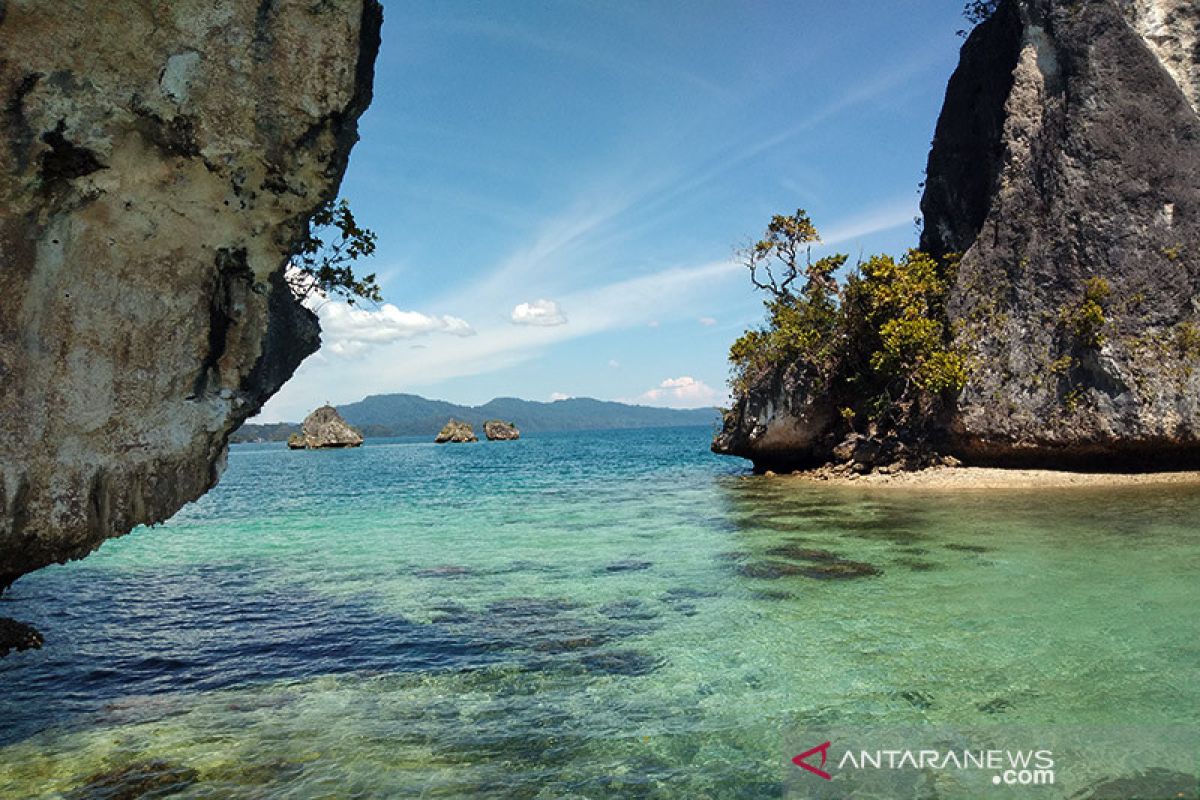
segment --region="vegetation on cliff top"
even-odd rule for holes
[[[947,293],[957,267],[957,256],[939,260],[913,249],[900,258],[878,254],[854,267],[842,282],[836,277],[848,260],[843,253],[812,260],[810,247],[821,240],[815,227],[803,209],[793,215],[772,217],[764,238],[741,253],[755,287],[766,292],[767,323],[761,328],[748,331],[731,346],[732,385],[736,394],[744,394],[761,381],[792,366],[802,370],[809,391],[834,400],[850,428],[866,425],[880,430],[908,426],[931,413],[943,395],[962,389],[968,374],[968,354],[953,344],[945,309]]]

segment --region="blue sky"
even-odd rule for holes
[[[379,234],[378,252],[362,269],[377,272],[388,305],[355,311],[332,301],[321,308],[325,345],[264,409],[259,421],[298,420],[321,401],[350,402],[373,393],[408,392],[475,405],[500,395],[539,399],[576,395],[682,407],[725,402],[728,346],[742,330],[761,321],[762,307],[733,251],[760,234],[772,214],[808,209],[830,248],[853,256],[913,246],[920,182],[945,84],[957,60],[960,2],[600,2],[577,0],[490,2],[407,0],[387,3],[373,105],[366,113],[342,190],[362,222]]]

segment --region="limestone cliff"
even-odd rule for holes
[[[357,119],[369,103],[382,14],[376,0],[182,0],[149,4],[0,1],[0,92],[4,113],[0,126],[0,233],[0,591],[20,575],[48,564],[84,556],[105,540],[141,524],[163,520],[213,486],[221,471],[230,432],[264,403],[320,343],[316,317],[293,300],[281,271],[314,208],[335,195],[357,135]]]
[[[970,378],[932,424],[936,447],[970,462],[1096,467],[1165,466],[1200,461],[1200,47],[1200,0],[1002,0],[993,16],[970,34],[950,82],[929,160],[921,247],[934,254],[963,253],[947,307],[956,342],[971,353]],[[770,465],[828,460],[841,439],[834,407],[804,380],[804,363],[785,365],[737,399],[713,448]]]
[[[965,253],[948,308],[978,361],[947,425],[950,446],[971,460],[1150,466],[1193,460],[1200,451],[1200,119],[1198,115],[1200,0],[1069,3],[1043,1],[1003,5],[996,17],[975,32],[949,88],[929,163],[923,248]],[[1091,336],[1069,323],[1091,286],[1100,286],[1103,319]],[[973,163],[979,182],[954,186],[954,178]]]

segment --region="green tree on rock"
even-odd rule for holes
[[[952,343],[952,333],[946,320],[946,299],[957,265],[956,256],[939,260],[913,249],[900,258],[879,254],[855,266],[841,281],[838,277],[849,259],[842,253],[813,260],[811,248],[821,240],[807,213],[799,209],[794,215],[773,217],[762,240],[741,252],[754,286],[767,293],[765,326],[745,332],[730,348],[734,393],[742,393],[792,365],[802,368],[809,392],[824,394],[840,405],[848,426],[858,422],[878,429],[911,426],[929,414],[943,396],[961,389],[969,376],[966,351]]]

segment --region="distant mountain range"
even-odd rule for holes
[[[435,436],[451,417],[472,424],[481,435],[484,420],[498,419],[514,423],[522,433],[711,425],[719,420],[719,412],[714,408],[687,410],[657,408],[584,398],[575,398],[550,402],[531,401],[514,398],[497,398],[481,406],[465,406],[408,394],[372,395],[358,402],[336,407],[345,420],[361,430],[366,437],[409,436]],[[285,440],[288,435],[299,430],[299,423],[245,423],[230,439],[234,442]]]

